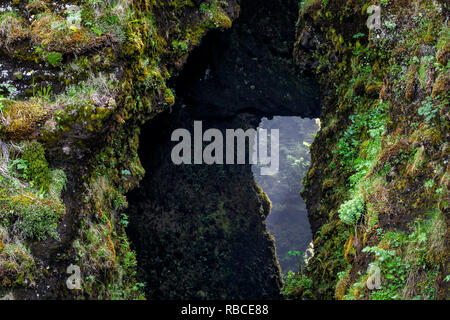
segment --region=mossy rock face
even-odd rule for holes
[[[369,31],[366,26],[367,16],[366,11],[373,1],[310,1],[301,10],[298,31],[298,39],[294,53],[296,62],[305,72],[316,74],[321,85],[324,112],[321,120],[322,128],[312,146],[312,164],[308,177],[308,184],[303,194],[308,206],[314,237],[315,256],[310,262],[306,273],[313,279],[312,293],[298,292],[297,297],[360,299],[385,299],[404,298],[439,299],[448,298],[448,283],[442,280],[448,272],[449,264],[438,259],[418,267],[417,253],[410,249],[422,237],[421,247],[426,250],[439,244],[438,255],[448,257],[448,243],[445,239],[448,233],[448,174],[444,168],[448,154],[445,135],[448,130],[448,86],[448,26],[445,21],[449,6],[443,2],[415,1],[392,1],[381,4],[382,24],[378,32]],[[354,225],[345,225],[338,215],[344,204],[357,197],[363,197],[365,204],[360,220]],[[369,263],[380,266],[385,283],[382,289],[373,291],[366,288],[367,268]],[[438,240],[429,238],[430,228],[436,218],[447,226],[436,233]],[[390,268],[380,262],[382,254],[389,262]],[[409,238],[401,237],[403,233],[412,234]],[[411,272],[408,279],[400,275]],[[381,107],[385,110],[379,114],[376,110]],[[330,230],[329,225],[337,226]]]
[[[0,224],[4,222],[2,209],[11,207],[13,199],[30,197],[40,205],[65,212],[53,226],[60,237],[56,239],[51,237],[24,244],[24,248],[39,266],[44,265],[50,267],[32,279],[19,268],[20,280],[15,282],[12,272],[0,287],[0,296],[12,292],[13,298],[63,298],[128,299],[143,298],[140,284],[136,279],[136,260],[124,230],[125,221],[121,215],[127,204],[124,193],[135,187],[144,174],[137,153],[139,126],[174,103],[175,96],[169,87],[168,80],[178,73],[192,49],[197,46],[208,30],[228,28],[239,12],[236,1],[209,1],[214,7],[212,16],[200,11],[200,3],[193,1],[53,1],[35,0],[28,3],[24,1],[2,1],[0,17],[0,63],[5,71],[0,76],[0,147],[3,156],[0,162],[0,186],[2,193],[0,200]],[[82,291],[70,290],[66,288],[67,266],[78,263],[86,277]],[[7,255],[5,261],[13,264],[2,264],[0,271],[8,273],[8,266],[17,271],[11,257]],[[6,249],[10,245],[8,236],[14,231],[6,227],[2,240]],[[27,178],[22,174],[27,163]],[[172,47],[176,40],[183,46]]]
[[[227,29],[239,13],[238,1],[99,1],[36,1],[2,1],[0,17],[0,63],[5,71],[0,74],[0,245],[0,296],[11,293],[16,298],[143,299],[142,283],[138,283],[136,260],[125,231],[127,201],[124,195],[137,186],[145,174],[138,155],[140,126],[175,104],[171,82],[186,62],[190,53],[210,29]],[[315,255],[301,279],[312,278],[312,284],[294,291],[294,297],[368,299],[401,297],[430,299],[448,297],[448,283],[443,280],[448,274],[448,174],[447,170],[449,121],[448,108],[448,4],[444,1],[383,1],[383,23],[380,34],[366,29],[366,9],[373,1],[346,0],[330,1],[306,1],[301,9],[294,60],[301,70],[316,76],[321,85],[323,106],[322,128],[311,148],[313,161],[304,195],[308,204],[314,236]],[[273,244],[262,223],[268,204],[261,191],[249,182],[248,171],[229,172],[229,198],[206,207],[199,201],[189,202],[189,188],[185,184],[176,187],[187,196],[171,199],[200,222],[185,239],[192,240],[195,254],[220,264],[207,269],[221,272],[195,275],[195,271],[207,270],[202,262],[189,260],[193,278],[211,277],[219,287],[224,279],[232,279],[245,256],[225,256],[230,252],[261,249],[261,255],[252,260],[253,272],[262,264],[270,266],[256,274],[243,270],[257,285],[268,276],[273,290],[280,285],[273,262]],[[23,241],[17,246],[10,240],[18,230],[7,225],[12,210],[16,223],[38,219],[24,203],[30,203],[57,216],[45,222],[43,232],[54,231],[61,237]],[[154,209],[162,215],[148,223],[154,229],[161,222],[167,227],[166,238],[156,239],[151,235],[152,242],[168,240],[171,255],[185,254],[174,246],[178,229],[186,225],[163,220],[174,215],[153,189]],[[369,263],[380,261],[380,255],[385,255],[388,264],[379,263],[383,273],[390,276],[389,286],[375,293],[362,288]],[[361,194],[366,205],[357,229],[339,220],[339,210],[342,204]],[[71,291],[66,286],[66,269],[71,264],[80,264],[82,274],[87,275],[81,291]],[[175,295],[179,290],[169,278],[161,261],[155,261],[157,275],[168,279],[167,286],[156,286],[147,290],[152,294],[162,292]],[[224,225],[217,248],[200,246],[202,239],[217,231],[216,224]],[[197,287],[185,288],[191,298],[221,297],[219,292]],[[48,171],[63,170],[67,176],[67,190],[50,188],[58,179]],[[22,156],[30,166],[30,177],[21,176],[17,166]],[[282,45],[271,48],[290,58],[291,47]],[[168,255],[164,259],[171,272],[181,270]],[[226,297],[242,297],[236,287],[230,287]],[[181,173],[163,166],[160,172],[176,176]],[[242,221],[237,212],[251,212],[251,218]],[[211,179],[220,172],[206,170],[204,176]],[[241,192],[252,195],[244,203]],[[219,265],[225,261],[235,265]],[[170,185],[160,190],[171,190]],[[185,226],[194,227],[192,221]]]

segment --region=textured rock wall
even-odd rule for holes
[[[0,119],[1,168],[0,187],[0,294],[15,298],[140,298],[142,285],[135,280],[136,260],[124,231],[126,219],[122,214],[127,203],[124,193],[136,185],[144,174],[137,155],[139,126],[174,103],[174,94],[167,84],[167,80],[175,75],[184,63],[191,49],[197,45],[208,30],[228,28],[240,9],[235,1],[135,1],[52,1],[36,0],[31,2],[19,1],[0,1],[1,82]],[[66,268],[71,264],[79,265],[83,279],[83,290],[71,291],[66,288]]]
[[[305,182],[306,187],[303,194],[307,201],[314,237],[315,256],[304,275],[297,277],[304,285],[295,287],[291,292],[292,296],[307,298],[386,299],[414,298],[425,299],[448,298],[448,247],[448,224],[449,220],[448,201],[449,75],[448,71],[449,51],[448,1],[344,1],[306,1],[300,11],[298,38],[295,53],[296,62],[305,72],[316,74],[321,86],[323,104],[322,127],[312,147],[312,166]],[[366,26],[367,8],[371,5],[381,6],[381,24],[379,30],[370,32]],[[370,291],[366,285],[369,264],[381,268],[381,290]]]
[[[146,175],[138,188],[129,194],[129,208],[130,222],[128,233],[136,247],[140,279],[149,284],[146,290],[148,297],[158,299],[189,299],[280,299],[281,279],[273,239],[267,231],[265,221],[270,209],[270,203],[264,192],[255,184],[250,165],[188,165],[176,166],[170,161],[171,149],[176,143],[170,143],[170,135],[175,128],[186,128],[192,133],[193,120],[203,120],[203,130],[210,128],[228,129],[257,127],[262,116],[271,116],[279,114],[317,117],[319,113],[318,87],[314,81],[301,76],[293,66],[291,54],[293,47],[297,4],[293,1],[242,2],[240,17],[229,31],[211,33],[189,58],[176,82],[177,102],[170,114],[154,119],[146,125],[140,136],[140,153]]]

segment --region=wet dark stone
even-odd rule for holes
[[[242,13],[230,31],[210,33],[191,56],[181,74],[173,84],[176,88],[177,102],[172,112],[161,115],[144,125],[140,138],[140,159],[147,173],[138,188],[128,194],[129,236],[137,253],[139,281],[147,283],[146,294],[149,299],[279,299],[282,282],[273,237],[267,232],[266,219],[270,210],[268,198],[255,183],[250,165],[174,165],[171,160],[171,150],[176,143],[169,140],[174,129],[185,128],[192,132],[193,120],[203,120],[203,132],[208,128],[228,129],[237,128],[257,128],[263,116],[288,115],[314,118],[319,116],[320,108],[318,87],[314,81],[301,75],[295,68],[291,58],[295,33],[295,23],[298,12],[297,1],[270,0],[266,1],[242,1]]]

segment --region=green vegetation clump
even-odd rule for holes
[[[362,195],[358,195],[350,200],[349,200],[343,204],[341,206],[338,212],[339,212],[339,216],[341,220],[345,223],[349,225],[353,225],[357,224],[364,210],[364,200]]]
[[[428,96],[426,100],[422,102],[422,106],[418,109],[418,114],[424,117],[427,124],[431,124],[432,122],[440,112],[440,109],[435,106],[432,100],[432,96]]]
[[[26,145],[22,157],[17,161],[23,166],[19,169],[22,173],[21,175],[28,180],[33,182],[35,186],[45,192],[49,192],[50,180],[50,170],[48,166],[48,163],[45,157],[45,151],[43,147],[40,143],[36,142],[31,142]]]
[[[370,291],[365,288],[365,282],[369,276],[364,274],[349,288],[344,298],[352,300],[366,297],[371,300],[397,300],[406,298],[419,300],[426,299],[438,299],[438,289],[437,281],[445,282],[445,279],[439,276],[441,272],[441,264],[445,258],[445,250],[443,241],[445,236],[445,223],[438,210],[427,212],[426,219],[419,218],[415,220],[411,228],[414,231],[409,234],[399,231],[379,232],[381,239],[378,246],[368,246],[362,249],[362,253],[368,253],[376,259],[369,264],[380,269],[380,281],[381,287]]]
[[[4,167],[9,166],[8,175],[5,171],[0,177],[0,188],[1,192],[0,203],[0,225],[12,231],[13,234],[22,238],[40,241],[45,240],[49,237],[59,239],[57,228],[58,223],[63,216],[65,211],[65,207],[60,198],[62,189],[65,187],[66,180],[65,173],[61,170],[50,171],[45,155],[45,151],[42,145],[36,141],[28,143],[23,146],[23,154],[15,159],[1,159]],[[6,145],[4,148],[12,148]]]
[[[200,12],[205,14],[208,27],[215,28],[227,28],[231,27],[232,22],[228,16],[223,12],[222,7],[228,4],[224,1],[214,0],[210,2],[205,2],[200,5]]]
[[[25,194],[19,197],[13,197],[7,207],[8,211],[0,214],[0,217],[6,221],[15,221],[13,225],[5,224],[6,227],[11,228],[16,228],[25,238],[40,241],[45,240],[49,237],[59,240],[59,235],[57,231],[57,226],[58,222],[62,216],[63,211],[63,207],[60,203],[56,203],[49,199],[43,200],[45,199],[36,198],[30,194]]]
[[[29,100],[25,101],[5,99],[1,99],[0,120],[0,132],[4,138],[18,141],[28,138],[36,132],[38,125],[45,117],[49,111],[48,105],[44,101],[36,100]]]
[[[31,253],[29,249],[25,248],[21,243],[11,243],[3,244],[1,237],[5,235],[6,231],[0,226],[0,286],[3,288],[26,288],[33,284],[36,280],[42,276],[42,273]]]
[[[291,299],[295,297],[301,291],[305,296],[309,295],[313,285],[313,281],[310,278],[303,274],[300,274],[289,271],[288,274],[284,275],[284,280],[285,282],[281,292],[282,292],[283,296],[287,298],[287,299]]]
[[[62,54],[59,52],[50,52],[46,54],[46,58],[50,65],[51,65],[54,67],[56,67],[60,65],[62,61]]]

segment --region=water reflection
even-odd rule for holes
[[[272,210],[267,220],[268,229],[275,238],[278,259],[283,272],[287,274],[288,270],[298,271],[298,263],[295,257],[287,257],[290,250],[305,252],[308,248],[312,239],[312,235],[306,209],[306,205],[300,195],[303,185],[302,181],[310,166],[310,146],[319,127],[318,119],[303,119],[299,117],[287,117],[277,116],[271,120],[263,118],[258,128],[265,129],[279,129],[280,139],[280,151],[279,155],[280,165],[278,173],[272,176],[260,174],[259,169],[255,164],[252,168],[256,183],[262,187],[272,202]]]

